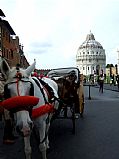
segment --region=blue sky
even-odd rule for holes
[[[117,50],[119,47],[119,0],[66,0],[0,0],[0,4],[1,8],[6,16],[5,20],[8,20],[13,29],[20,39],[20,43],[24,45],[24,53],[30,64],[34,61],[32,60],[36,58],[37,68],[45,68],[43,69],[52,68],[56,68],[65,67],[76,66],[75,60],[78,47],[85,41],[87,35],[90,31],[94,34],[96,41],[100,42],[105,50],[106,56],[106,63],[111,63],[116,64],[118,59]]]

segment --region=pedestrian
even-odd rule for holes
[[[79,83],[76,83],[77,76],[76,75],[75,71],[71,71],[70,75],[68,76],[66,80],[67,80],[68,83],[69,81],[69,85],[67,85],[68,89],[67,88],[68,91],[66,95],[70,96],[68,97],[72,96],[75,98],[73,98],[75,105],[75,113],[77,114],[76,117],[77,119],[78,117],[79,112],[80,114],[79,105],[79,99],[78,95],[77,90],[79,86]]]
[[[1,72],[0,73],[0,102],[4,101],[3,100],[4,94],[4,84],[5,84],[3,76]],[[0,121],[2,121],[3,111],[4,111],[3,107],[0,107]]]
[[[116,78],[118,90],[119,92],[119,75],[117,75]]]
[[[103,93],[103,89],[104,81],[104,77],[102,73],[99,78],[99,92]]]
[[[1,121],[3,117],[4,119],[4,127],[3,142],[5,144],[12,144],[16,141],[14,141],[15,137],[13,133],[13,121],[12,119],[9,111],[3,108],[1,108],[0,111],[0,119]],[[6,91],[4,86],[5,84],[5,80],[3,75],[0,71],[0,102],[1,102],[6,98],[7,90]]]

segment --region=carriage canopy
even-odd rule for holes
[[[62,78],[68,76],[72,73],[76,73],[75,74],[77,78],[75,82],[79,82],[80,78],[80,72],[78,68],[76,67],[69,67],[67,68],[62,68],[52,69],[52,70],[48,72],[47,76],[51,78],[56,78],[54,79]]]

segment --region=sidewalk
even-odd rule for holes
[[[119,100],[119,93],[116,87],[116,86],[111,87],[110,85],[105,85],[104,87],[104,91],[103,93],[99,92],[99,88],[98,84],[97,86],[90,86],[86,85],[88,86],[84,86],[84,90],[85,94],[84,92],[85,96],[85,100],[89,100],[87,101],[92,100],[98,100],[102,101],[100,100],[105,101],[109,100],[107,101],[114,100]]]
[[[108,90],[117,91],[118,93],[118,86],[113,84],[112,85],[104,83],[104,89]],[[84,86],[87,86],[99,88],[99,85],[97,83],[93,84],[88,83],[84,83]]]
[[[118,93],[118,86],[117,85],[113,85],[112,83],[112,85],[108,84],[104,84],[104,89],[108,90],[117,91]],[[98,87],[99,87],[99,85],[95,86]]]

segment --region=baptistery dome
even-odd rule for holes
[[[80,71],[85,75],[94,74],[94,73],[99,74],[102,69],[105,73],[106,58],[105,51],[102,46],[98,41],[96,41],[94,36],[91,32],[86,36],[86,40],[79,46],[76,57],[76,64]]]
[[[91,33],[87,35],[86,39],[79,47],[79,49],[86,48],[98,48],[103,49],[102,45],[98,42],[96,41],[94,35]]]

